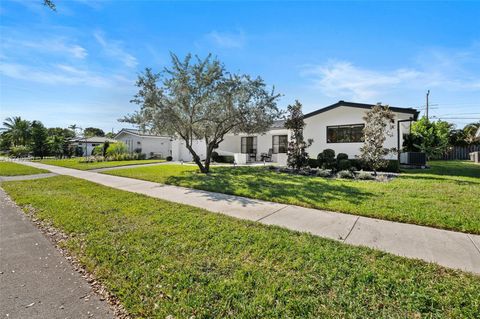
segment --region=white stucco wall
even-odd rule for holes
[[[172,143],[168,137],[144,136],[138,136],[133,134],[125,133],[121,133],[116,139],[125,143],[129,147],[129,152],[133,152],[137,148],[141,148],[141,153],[146,154],[149,158],[151,153],[160,154],[164,158],[171,155]]]
[[[215,150],[221,155],[232,155],[235,153],[241,153],[241,137],[252,136],[257,136],[257,160],[260,160],[260,153],[268,153],[269,149],[273,149],[273,135],[289,135],[288,130],[284,129],[274,129],[276,130],[271,130],[263,134],[256,135],[254,134],[250,135],[246,134],[232,134],[225,136],[224,140],[219,145],[218,149]]]
[[[189,162],[193,160],[193,158],[190,152],[186,147],[184,141],[180,139],[174,139],[172,142],[172,157],[174,161],[180,161]],[[193,140],[192,147],[195,152],[203,161],[206,157],[206,145],[204,140]]]
[[[366,123],[363,119],[367,110],[359,108],[339,106],[339,107],[316,115],[305,119],[306,125],[304,131],[304,135],[305,139],[313,138],[314,142],[307,150],[311,158],[316,158],[318,154],[327,148],[334,149],[336,154],[341,153],[346,153],[351,159],[360,154],[360,148],[363,144],[362,142],[358,143],[327,143],[327,126],[358,124]],[[410,118],[411,114],[395,112],[395,128],[392,130],[393,136],[387,138],[383,146],[390,148],[397,148],[397,121]],[[404,130],[408,131],[408,124],[401,124]],[[388,157],[392,159],[397,159],[396,154],[392,154]],[[401,137],[401,144],[403,140]]]

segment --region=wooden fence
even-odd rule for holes
[[[437,158],[435,159],[450,160],[470,160],[469,153],[477,151],[480,151],[480,145],[470,145],[468,146],[455,146],[451,148],[445,153]]]

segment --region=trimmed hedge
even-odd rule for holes
[[[325,168],[333,169],[334,168],[338,170],[344,170],[352,168],[356,170],[365,170],[369,171],[373,170],[359,159],[342,159],[337,162],[329,163],[321,162],[323,161],[310,158],[308,161],[308,165],[312,168],[322,167],[322,164],[325,164]],[[378,170],[379,171],[388,172],[392,172],[396,173],[400,171],[399,166],[399,160],[388,160],[387,165]],[[320,154],[320,159],[323,157]],[[337,167],[332,167],[332,165],[335,166]]]
[[[221,163],[229,163],[233,164],[234,162],[234,156],[226,155],[218,155],[215,160],[216,162]]]

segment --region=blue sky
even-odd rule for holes
[[[125,127],[116,120],[138,108],[129,102],[136,90],[134,84],[137,74],[147,66],[159,70],[169,63],[169,51],[182,56],[189,52],[203,56],[211,52],[224,62],[229,71],[261,76],[283,96],[279,104],[281,108],[297,99],[303,103],[305,113],[342,100],[371,103],[381,102],[395,106],[424,108],[426,90],[430,88],[431,115],[451,120],[459,126],[480,119],[480,2],[390,2],[310,2],[265,1],[225,2],[203,1],[194,2],[176,1],[56,1],[58,12],[53,12],[41,5],[41,0],[2,1],[0,7],[0,117],[21,116],[30,120],[38,119],[48,126],[67,126],[75,123],[83,127],[96,126],[108,131]]]

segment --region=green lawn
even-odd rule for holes
[[[79,163],[83,158],[72,158],[68,159],[47,159],[39,160],[40,163],[46,164],[64,167],[82,170],[86,170],[104,168],[120,166],[133,165],[144,164],[165,162],[165,160],[136,160],[114,161],[110,161],[90,163]]]
[[[48,171],[46,170],[36,168],[20,164],[19,163],[9,162],[0,161],[0,176],[11,176],[26,175],[30,175],[44,173],[48,173]]]
[[[169,165],[126,169],[109,171],[104,173],[194,188],[290,204],[355,214],[390,220],[480,234],[480,166],[466,162],[453,162],[439,161],[430,163],[432,168],[428,170],[415,170],[409,171],[389,182],[338,180],[283,174],[272,172],[264,168],[252,167],[215,167],[209,175],[198,173],[196,168],[191,166]]]
[[[1,186],[22,206],[35,210],[36,216],[52,224],[71,237],[63,244],[113,293],[118,297],[132,317],[141,318],[257,318],[478,318],[480,314],[480,277],[461,272],[450,270],[420,261],[406,259],[366,248],[350,246],[334,241],[251,222],[239,220],[193,207],[177,204],[114,189],[71,177],[60,176],[47,179],[5,183]]]

